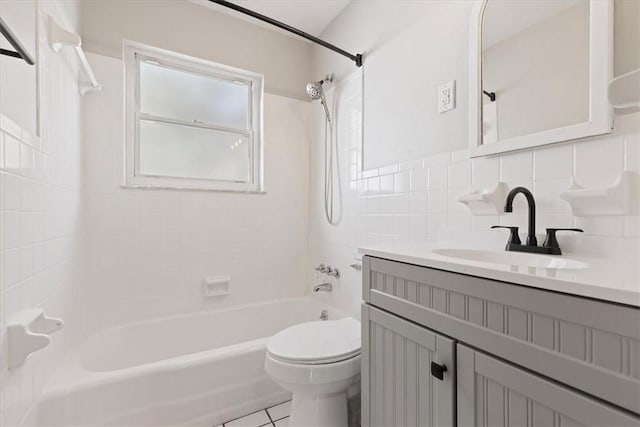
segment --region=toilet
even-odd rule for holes
[[[348,427],[347,390],[360,380],[361,346],[361,337],[360,322],[351,317],[337,320],[307,322],[290,327],[275,334],[268,342],[265,363],[265,371],[279,385],[293,393],[289,423],[289,427]]]

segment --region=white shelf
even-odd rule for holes
[[[608,91],[609,102],[615,109],[640,108],[640,69],[635,70],[612,79],[609,84]]]
[[[82,43],[80,36],[74,33],[68,31],[59,26],[53,18],[49,16],[48,23],[48,40],[51,48],[55,53],[59,52],[62,47],[66,46],[74,48],[79,58],[82,67],[90,82],[79,82],[79,92],[83,95],[91,91],[101,91],[101,85],[97,80],[93,71],[81,47]]]

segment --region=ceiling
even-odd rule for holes
[[[316,36],[319,36],[341,11],[349,4],[351,0],[230,0],[236,4],[272,18]],[[273,29],[275,27],[224,7],[205,0],[192,0],[196,3],[233,16]]]

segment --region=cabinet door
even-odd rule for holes
[[[640,419],[621,410],[576,391],[462,345],[457,344],[457,416],[459,426],[523,426],[530,427],[625,426],[640,426]]]
[[[454,341],[415,324],[368,305],[362,305],[362,426],[382,426],[386,427],[421,426],[453,427],[455,422],[455,345]],[[436,371],[439,366],[447,367],[440,380],[432,374],[432,362]]]

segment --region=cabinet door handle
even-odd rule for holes
[[[431,375],[440,380],[443,380],[444,376],[444,372],[448,371],[447,370],[447,366],[443,364],[439,364],[435,362],[431,362]]]

